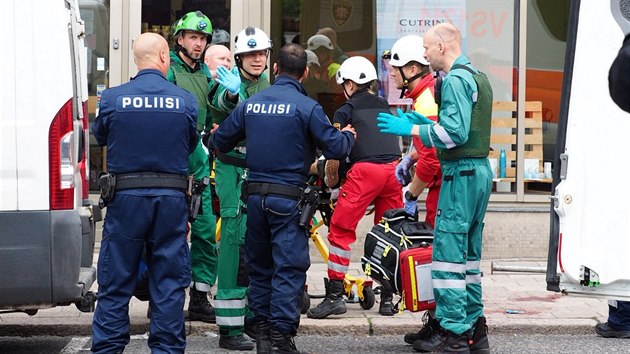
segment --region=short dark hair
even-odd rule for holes
[[[279,52],[277,66],[278,64],[278,75],[284,74],[297,79],[301,78],[307,65],[307,56],[305,50],[300,45],[293,43],[289,43],[282,47]]]

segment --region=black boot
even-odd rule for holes
[[[321,319],[325,318],[332,314],[336,315],[346,313],[347,309],[343,297],[344,289],[343,280],[330,280],[324,278],[326,293],[325,298],[317,307],[309,309],[307,312],[307,318]]]
[[[469,332],[459,335],[443,329],[440,329],[433,334],[428,340],[418,340],[413,343],[413,348],[417,351],[423,352],[448,353],[453,353],[470,354],[469,341],[471,337]]]
[[[230,350],[248,351],[254,349],[254,344],[252,341],[241,334],[242,335],[230,336],[224,335],[220,335],[219,342],[219,347]]]
[[[381,290],[380,299],[379,310],[379,314],[383,316],[392,316],[395,314],[393,300],[393,289],[388,286],[383,286]]]
[[[259,354],[269,354],[271,349],[270,328],[270,324],[266,321],[261,321],[256,324],[256,352]]]
[[[412,344],[418,340],[426,340],[430,338],[440,327],[439,321],[435,318],[433,310],[429,311],[426,311],[422,318],[423,324],[422,328],[418,332],[414,332],[405,334],[404,339],[405,343]]]
[[[206,292],[199,291],[193,288],[190,288],[190,300],[188,310],[189,316],[189,320],[194,321],[201,321],[211,323],[215,323],[216,321],[215,310],[210,303]]]
[[[486,324],[486,318],[482,316],[477,319],[477,320],[473,327],[472,343],[470,346],[470,354],[489,354],[490,350],[488,336],[488,327]]]
[[[296,347],[294,342],[293,335],[289,334],[283,334],[273,329],[270,329],[270,336],[271,344],[270,353],[273,354],[306,354],[306,353],[298,351]]]
[[[255,321],[251,318],[245,317],[244,333],[253,340],[256,341],[257,337],[257,330],[258,332],[257,325],[257,321]]]

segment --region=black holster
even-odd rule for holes
[[[319,202],[319,192],[316,187],[312,186],[307,186],[303,191],[302,196],[300,200],[300,216],[299,220],[298,225],[308,230],[310,227],[311,221],[317,209]]]
[[[202,179],[193,181],[191,192],[189,198],[189,222],[194,222],[199,214],[203,214],[202,201],[202,194],[205,189],[209,185],[210,181],[209,177],[203,177]]]
[[[99,176],[99,185],[100,195],[98,203],[99,208],[102,209],[107,206],[108,203],[114,198],[116,187],[116,176],[112,174],[102,172]]]

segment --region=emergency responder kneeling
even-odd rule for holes
[[[168,44],[162,36],[152,33],[143,33],[133,43],[134,59],[139,72],[131,82],[103,91],[100,112],[93,123],[93,132],[98,145],[107,146],[107,169],[112,175],[103,179],[103,203],[108,205],[98,263],[98,300],[92,326],[93,333],[91,350],[96,353],[122,353],[130,340],[129,302],[138,281],[138,272],[143,250],[146,250],[148,267],[148,286],[153,307],[148,344],[153,352],[184,353],[186,345],[183,308],[185,299],[185,290],[190,284],[190,262],[186,234],[188,211],[185,191],[191,186],[186,176],[188,172],[188,157],[198,144],[199,136],[195,128],[197,117],[196,101],[193,95],[167,81],[165,77],[169,67]],[[138,97],[143,102],[152,102],[159,96],[179,104],[172,106],[123,106],[123,100],[130,97]]]
[[[326,290],[326,298],[316,307],[308,310],[307,315],[310,318],[322,319],[332,314],[342,314],[346,312],[346,306],[343,297],[344,289],[343,282],[350,263],[350,244],[356,241],[356,227],[370,204],[375,203],[374,224],[379,223],[385,210],[402,207],[401,188],[395,177],[394,172],[401,154],[397,137],[380,132],[376,124],[378,113],[389,112],[389,106],[386,100],[376,95],[377,74],[374,65],[364,57],[357,56],[346,59],[337,72],[336,79],[348,99],[335,113],[333,123],[338,124],[342,127],[352,124],[361,138],[354,146],[349,157],[352,165],[346,176],[346,181],[341,188],[336,206],[331,219],[328,237],[330,245],[330,253],[328,261],[328,273],[329,281],[325,280]],[[393,316],[393,290],[386,287],[382,294],[379,314]]]
[[[298,44],[288,44],[280,50],[274,69],[277,79],[269,89],[260,92],[239,105],[217,130],[212,139],[219,152],[229,152],[241,141],[246,138],[247,155],[246,159],[249,170],[247,205],[248,220],[245,247],[250,280],[248,301],[256,322],[257,353],[299,353],[293,340],[298,328],[307,270],[310,266],[309,251],[309,237],[310,219],[303,228],[299,226],[300,212],[306,213],[309,204],[301,201],[303,193],[311,196],[306,187],[310,164],[315,160],[316,147],[322,148],[325,158],[346,159],[356,139],[354,130],[349,124],[341,132],[332,126],[318,103],[307,97],[301,82],[308,75],[306,52]],[[268,107],[279,105],[286,107],[281,113],[277,110],[273,113],[246,109],[257,105]]]

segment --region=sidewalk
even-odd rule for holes
[[[491,333],[592,333],[592,327],[599,321],[604,322],[607,318],[607,300],[600,299],[566,296],[546,290],[545,274],[496,272],[491,274],[491,261],[482,261],[481,267],[484,274],[482,281],[485,312]],[[327,335],[348,333],[369,335],[402,334],[408,331],[415,331],[419,328],[423,312],[413,313],[407,311],[390,317],[380,316],[378,312],[379,295],[376,295],[377,302],[371,310],[363,310],[358,303],[347,303],[348,313],[321,320],[309,319],[303,314],[299,331],[300,335],[319,334]],[[0,335],[91,335],[92,314],[79,312],[75,306],[71,306],[42,310],[32,317],[22,313],[0,314]],[[326,275],[327,265],[318,258],[310,267],[307,280],[309,294],[315,295],[325,294],[323,279]],[[133,333],[146,333],[149,321],[146,317],[147,303],[133,298],[130,304],[130,316]],[[189,335],[201,335],[205,332],[218,332],[217,326],[200,322],[187,322]],[[545,261],[518,261],[511,264],[528,266],[545,267]],[[363,276],[359,262],[352,262],[349,274],[357,276]],[[317,305],[322,299],[311,298],[311,307]],[[25,333],[26,327],[37,333]]]

